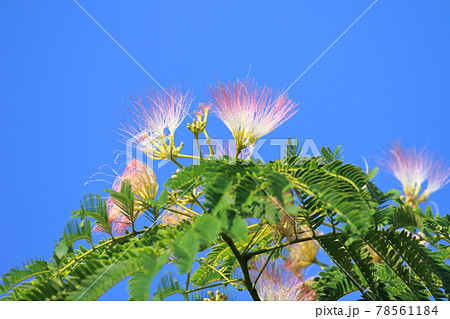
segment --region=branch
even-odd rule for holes
[[[233,280],[224,281],[219,283],[213,284],[206,286],[204,286],[185,291],[186,294],[201,290],[210,288],[214,287],[231,283],[235,283],[240,281],[243,279],[231,279]]]
[[[240,265],[244,278],[244,285],[247,289],[252,297],[254,301],[259,301],[261,300],[258,294],[251,281],[248,269],[248,267],[247,263],[248,259],[239,252],[232,239],[225,234],[222,233],[221,235],[224,240],[228,245],[237,259]]]
[[[138,235],[147,231],[149,229],[145,229],[143,230],[137,231],[118,237],[116,237],[99,245],[93,247],[93,248],[78,256],[74,256],[72,261],[70,262],[65,266],[61,269],[59,271],[56,275],[61,274],[71,266],[77,262],[81,261],[87,256],[96,250],[104,246],[108,245],[112,245],[123,240],[124,239]]]
[[[255,256],[277,249],[289,246],[297,243],[304,242],[312,240],[317,240],[319,239],[333,237],[345,235],[344,233],[332,233],[328,234],[316,236],[313,236],[305,238],[302,238],[291,241],[290,242],[276,245],[267,248],[254,251],[246,253],[243,257],[247,260],[249,260]]]

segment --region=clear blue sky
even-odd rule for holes
[[[124,148],[117,133],[129,96],[156,85],[72,0],[25,1],[3,0],[0,4],[0,79],[1,113],[0,120],[2,219],[2,244],[0,248],[0,273],[30,257],[51,257],[55,242],[59,238],[72,210],[77,209],[84,193],[101,191],[109,185],[98,183],[82,186],[101,164],[113,164],[115,150]],[[297,137],[301,139],[313,138],[318,146],[344,146],[345,160],[363,166],[362,156],[367,157],[371,167],[375,166],[374,158],[399,137],[406,146],[427,146],[450,162],[449,111],[450,1],[428,1],[410,0],[394,1],[380,0],[290,89],[289,96],[300,104],[300,111],[284,125],[268,136],[274,138]],[[163,87],[175,84],[192,89],[197,97],[195,103],[205,102],[207,86],[216,82],[246,77],[251,66],[250,76],[274,88],[287,88],[373,1],[122,1],[78,1]],[[430,197],[443,213],[450,209],[450,185]],[[382,189],[387,190],[399,185],[390,175],[383,171],[376,179]],[[123,285],[107,295],[106,299],[125,299],[127,286]],[[227,129],[215,119],[210,132],[217,137]],[[162,182],[175,167],[170,166],[158,176]],[[178,131],[178,141],[189,133],[184,127]]]

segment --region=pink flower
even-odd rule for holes
[[[256,289],[261,299],[268,301],[311,301],[318,300],[314,290],[307,281],[304,280],[301,272],[297,272],[290,268],[288,262],[279,259],[275,260],[270,260],[256,284]],[[267,260],[267,256],[259,257],[257,261],[250,265],[252,281],[254,282],[257,276]]]
[[[396,143],[389,152],[389,157],[383,164],[389,168],[397,179],[401,182],[406,196],[406,200],[414,205],[419,202],[426,201],[429,195],[446,185],[450,180],[450,168],[444,167],[442,160],[434,161],[431,156],[423,151],[418,151],[414,148],[410,149],[403,149],[399,143]],[[422,185],[428,179],[427,188],[420,197],[419,195]]]
[[[399,143],[396,143],[390,151],[389,149],[389,159],[386,163],[386,165],[392,172],[397,179],[402,183],[403,187],[414,190],[415,188],[420,186],[426,179],[428,174],[430,160],[427,155],[421,152],[417,153],[416,149],[402,149]]]
[[[131,135],[135,135],[142,136],[143,131],[147,133],[151,136],[156,135],[157,137],[164,136],[166,127],[172,136],[187,114],[193,99],[190,92],[182,93],[179,88],[170,88],[160,91],[155,89],[149,90],[141,97],[137,97],[132,100],[132,107],[130,111],[134,116],[134,120],[136,127],[129,126],[125,131]]]
[[[143,211],[141,198],[150,199],[154,199],[156,195],[158,187],[155,174],[145,163],[136,159],[132,159],[128,164],[123,173],[115,179],[112,186],[113,191],[120,192],[122,184],[125,180],[129,181],[136,196],[134,208],[136,212],[142,214]],[[130,221],[122,212],[118,205],[115,204],[113,199],[110,196],[107,201],[108,217],[109,222],[115,234],[120,235],[124,233],[130,226]],[[103,231],[100,226],[96,225],[93,230],[98,232]]]
[[[425,195],[428,196],[432,193],[440,189],[450,182],[450,167],[445,167],[442,160],[438,160],[433,163],[429,170],[428,178],[428,182],[426,190],[424,192]]]
[[[253,81],[243,81],[237,80],[237,82],[224,84],[220,83],[216,86],[210,88],[210,93],[214,103],[212,107],[216,115],[222,120],[232,133],[238,144],[242,144],[242,149],[256,142],[256,140],[272,131],[287,120],[296,112],[294,109],[296,104],[285,95],[278,93],[274,95],[273,90],[267,87],[258,88]]]

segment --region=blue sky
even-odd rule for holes
[[[2,219],[3,243],[0,247],[0,274],[30,257],[49,257],[72,211],[79,207],[79,201],[85,193],[101,191],[109,185],[100,183],[83,184],[103,164],[114,165],[114,151],[125,149],[117,132],[123,119],[124,105],[129,105],[129,96],[157,86],[72,0],[25,1],[3,0],[0,5],[0,30],[2,41],[0,65],[2,113],[0,120]],[[450,3],[446,1],[387,1],[379,0],[289,91],[290,97],[299,103],[300,111],[285,124],[270,134],[269,138],[312,138],[318,147],[343,145],[346,160],[362,166],[364,155],[372,168],[376,159],[394,140],[399,139],[408,147],[425,145],[450,163],[449,116],[449,58]],[[288,88],[373,1],[100,1],[79,0],[80,4],[163,86],[177,84],[192,90],[197,97],[193,105],[206,101],[206,87],[217,82],[245,78],[249,72],[260,83],[279,89]],[[443,213],[450,209],[449,186],[431,196]],[[399,184],[383,170],[376,179],[381,188],[387,190]],[[217,136],[228,134],[224,125],[215,119],[210,122],[210,134]],[[111,299],[125,299],[126,285],[104,297]],[[158,176],[162,182],[175,167],[169,165]],[[184,127],[178,131],[177,140],[191,137]],[[273,148],[262,151],[270,158]]]

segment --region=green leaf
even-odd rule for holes
[[[112,230],[111,226],[109,222],[108,214],[108,210],[106,202],[100,194],[88,194],[84,196],[84,199],[81,203],[81,209],[72,213],[77,216],[84,218],[89,217],[94,219],[96,224],[103,230],[111,236],[112,236]]]
[[[133,276],[129,281],[129,289],[131,298],[135,300],[146,300],[149,298],[150,288],[151,283],[156,275],[160,270],[167,260],[169,253],[166,253],[158,257],[158,256],[150,254],[146,254],[141,257],[141,261],[143,269],[143,271],[137,272]]]
[[[66,257],[69,252],[70,248],[69,247],[65,241],[62,241],[58,243],[54,250],[54,255],[58,258],[56,259],[61,260],[65,257]]]
[[[176,264],[180,272],[183,273],[188,272],[191,268],[194,261],[195,261],[198,250],[198,239],[193,231],[187,231],[187,232],[180,234],[177,239],[172,245],[174,255],[177,257]]]
[[[76,241],[81,240],[85,240],[89,242],[92,247],[91,223],[89,219],[83,218],[76,218],[69,220],[65,227],[63,236],[57,244],[54,253],[55,260],[59,263],[69,254],[73,252],[73,245]]]
[[[319,276],[315,277],[315,283],[313,284],[313,288],[316,289],[316,292],[320,301],[336,301],[348,294],[358,290],[358,288],[344,273],[340,271],[338,267],[333,266],[319,273]]]
[[[320,149],[322,155],[327,163],[330,163],[337,160],[341,160],[343,157],[343,152],[341,146],[338,146],[335,151],[333,151],[328,147],[322,147],[321,150]]]
[[[38,275],[51,272],[48,263],[43,260],[35,259],[30,261],[25,262],[22,267],[11,268],[9,272],[4,274],[1,279],[2,283],[0,286],[0,295],[5,293],[12,288],[23,281]]]
[[[398,233],[391,231],[379,231],[369,233],[365,236],[364,240],[383,260],[404,283],[415,296],[415,300],[429,300],[425,290],[427,287],[437,300],[444,297],[433,281],[433,263],[427,258],[422,246],[404,231]],[[416,275],[421,281],[416,280]]]
[[[338,213],[338,220],[345,222],[344,228],[350,233],[362,235],[368,232],[372,225],[372,217],[373,213],[369,204],[368,200],[364,198],[362,192],[357,188],[364,182],[358,178],[363,176],[353,170],[349,173],[359,177],[355,180],[351,180],[347,177],[339,175],[336,171],[332,173],[319,168],[312,169],[296,168],[290,172],[294,183],[298,189],[318,199],[327,206],[326,208]],[[348,167],[344,170],[348,173]]]
[[[245,220],[241,218],[234,218],[232,226],[230,230],[230,235],[236,239],[240,240],[245,238],[247,234],[247,224]]]
[[[396,206],[391,209],[391,213],[388,216],[388,223],[394,230],[399,228],[408,227],[412,227],[417,228],[421,230],[423,229],[423,219],[411,206],[405,205],[400,206]]]
[[[138,216],[140,212],[135,212],[135,196],[132,190],[132,186],[129,180],[124,180],[121,184],[121,189],[119,193],[113,190],[106,190],[110,195],[112,199],[114,204],[119,208],[121,213],[131,222],[132,226],[134,226],[134,222]]]
[[[165,274],[161,279],[158,285],[157,291],[155,293],[152,299],[153,300],[157,301],[161,301],[172,295],[179,293],[184,293],[184,290],[181,289],[178,281],[174,275],[169,273],[170,274]]]
[[[198,219],[196,221],[193,228],[197,235],[197,236],[203,245],[208,246],[213,243],[216,239],[221,229],[221,224],[219,219],[211,215],[205,214]]]

